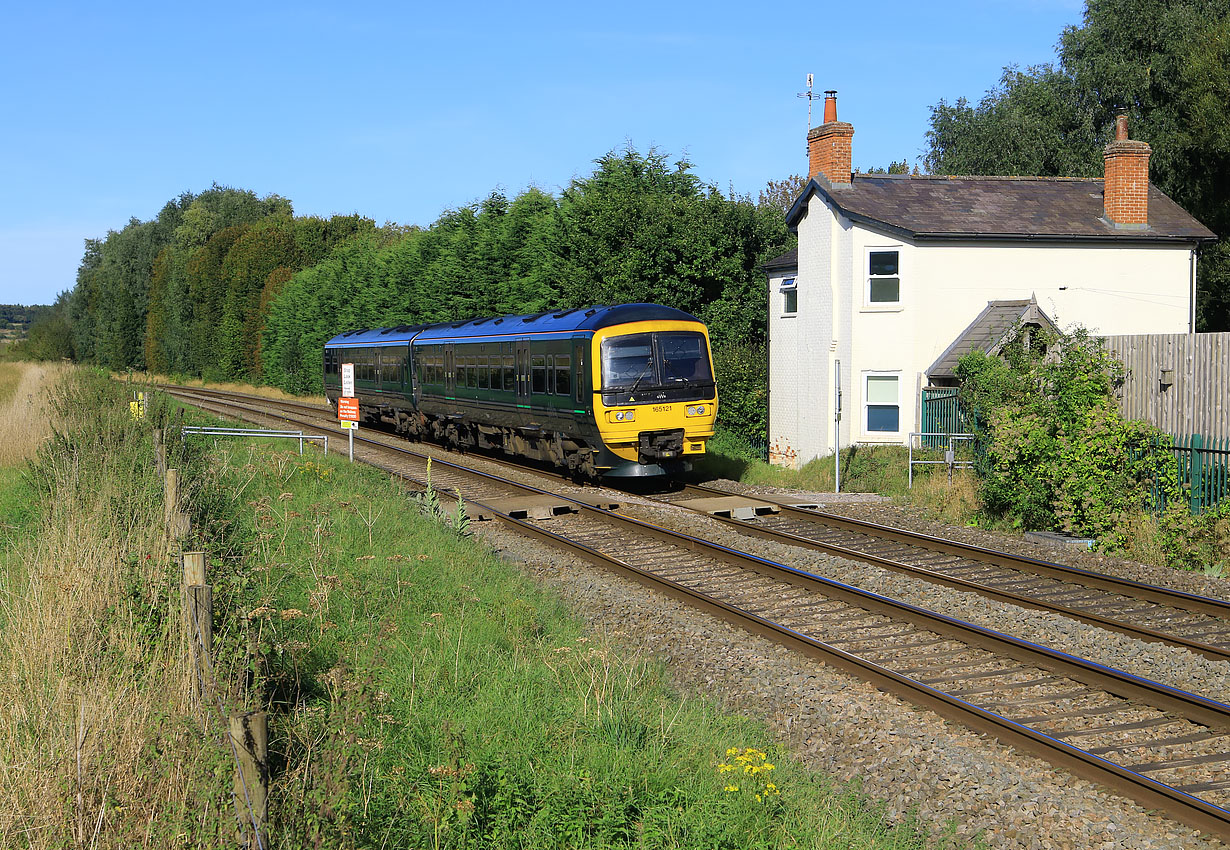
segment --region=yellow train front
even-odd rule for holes
[[[410,439],[433,439],[459,449],[486,449],[557,465],[580,477],[664,477],[687,469],[689,458],[702,455],[714,429],[718,402],[707,329],[695,316],[655,304],[625,304],[424,325],[413,325],[345,332],[326,342],[324,353],[324,389],[332,403],[341,392],[341,365],[354,363],[356,393],[363,422],[390,424]]]
[[[707,440],[713,435],[718,403],[707,330],[699,320],[683,312],[655,306],[651,316],[617,315],[619,322],[594,331],[592,340],[594,384],[593,414],[603,450],[598,461],[603,474],[610,477],[660,475],[686,470],[688,458],[704,455]],[[640,308],[653,305],[623,305]]]

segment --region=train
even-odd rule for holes
[[[323,385],[331,406],[341,394],[341,365],[352,362],[361,423],[387,425],[411,440],[433,440],[457,449],[484,449],[554,465],[580,479],[669,477],[688,470],[691,460],[703,455],[714,430],[719,404],[706,325],[686,312],[655,304],[633,303],[447,322],[346,331],[328,340],[323,351]]]

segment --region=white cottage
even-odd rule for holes
[[[769,443],[771,461],[793,467],[854,443],[903,443],[920,427],[920,391],[929,385],[951,383],[954,360],[967,349],[990,347],[1014,321],[1081,325],[1102,334],[1179,333],[1193,331],[1196,251],[1215,236],[1148,181],[1149,144],[1128,139],[1126,117],[1118,120],[1115,139],[1107,146],[1105,179],[868,175],[851,173],[852,125],[837,121],[835,92],[827,92],[824,124],[808,132],[809,181],[787,216],[798,237],[798,248],[768,263]],[[834,423],[838,383],[842,392],[842,420]]]

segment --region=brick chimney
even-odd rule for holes
[[[1116,118],[1115,139],[1107,145],[1104,151],[1105,168],[1104,189],[1104,204],[1106,218],[1118,228],[1131,229],[1145,229],[1148,225],[1148,211],[1147,206],[1149,186],[1148,171],[1151,148],[1147,142],[1128,140],[1127,115],[1121,115]]]
[[[852,178],[852,137],[855,131],[851,124],[837,121],[836,100],[836,91],[825,91],[824,123],[810,130],[807,137],[809,166],[808,178],[822,174],[833,185],[850,185]]]

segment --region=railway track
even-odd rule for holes
[[[678,492],[653,495],[653,499],[713,517],[739,533],[854,560],[998,601],[1061,615],[1137,639],[1178,646],[1216,661],[1230,661],[1230,602],[989,549],[825,513],[770,496],[745,496],[691,484]],[[329,419],[331,413],[317,406],[291,401],[277,404]],[[525,474],[526,468],[508,461],[483,456],[486,462]]]
[[[528,534],[570,551],[870,681],[880,687],[1092,779],[1207,832],[1230,838],[1230,782],[1221,770],[1230,759],[1230,707],[1222,703],[811,574],[785,565],[614,513],[580,488],[554,493],[488,473],[477,472],[437,457],[432,460],[432,482],[439,488],[461,488],[470,504]],[[384,457],[378,464],[423,485],[428,454],[361,438],[364,453]],[[237,407],[214,398],[200,400],[217,410]],[[250,416],[252,404],[239,403]]]
[[[1218,661],[1230,661],[1230,602],[1093,572],[822,512],[768,497],[733,497],[729,492],[691,485],[662,499],[672,504],[710,515],[743,533],[785,544],[814,549],[1019,606],[1052,612],[1140,639],[1178,646]]]

